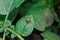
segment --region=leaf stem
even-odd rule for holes
[[[10,13],[7,13],[5,19],[4,23],[6,21],[7,21],[9,14]]]
[[[3,39],[4,40],[5,40],[5,32],[4,30]]]
[[[14,31],[9,28],[7,28],[7,30],[16,35],[20,40],[25,40],[19,35],[21,34],[18,34]]]
[[[10,13],[7,13],[5,19],[4,24],[3,22],[3,27],[6,20],[7,21],[9,14]],[[3,40],[5,40],[5,30],[4,28]]]

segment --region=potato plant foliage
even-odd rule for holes
[[[55,3],[60,2],[59,0],[57,1],[56,0],[0,0],[0,33],[3,33],[3,37],[2,38],[0,37],[0,40],[5,40],[6,36],[8,36],[9,34],[12,34],[10,35],[11,36],[11,38],[15,38],[15,37],[19,38],[19,40],[25,40],[23,37],[28,37],[29,35],[31,35],[34,29],[38,30],[39,31],[42,32],[40,35],[44,38],[43,40],[60,40],[60,37],[55,33],[57,29],[60,28],[59,26],[60,26],[60,21],[54,9],[54,5],[55,5]],[[22,17],[19,20],[17,20],[17,22],[15,24],[14,23],[12,24],[12,22],[15,20],[15,18],[17,17],[17,14],[21,14],[19,16],[21,15]],[[58,23],[58,26],[56,28],[55,25],[53,25],[53,22],[56,21]],[[52,29],[54,30],[54,32],[52,32]],[[24,36],[22,37],[22,36]],[[14,24],[14,25],[13,24]],[[17,40],[18,40],[18,39]]]

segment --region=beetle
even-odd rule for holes
[[[26,23],[30,23],[30,17],[27,17],[26,19]]]

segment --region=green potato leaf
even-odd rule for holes
[[[15,29],[17,33],[18,33],[25,37],[30,35],[32,32],[34,28],[34,20],[32,15],[28,15],[28,16],[25,16],[20,19],[16,24],[16,29]],[[26,18],[30,17],[28,18],[30,18],[30,20]]]
[[[50,31],[46,31],[41,34],[44,38],[44,39],[53,40],[60,40],[60,37],[56,34]]]
[[[11,26],[11,21],[8,20],[4,22],[4,26]]]
[[[12,11],[15,7],[17,7],[23,3],[25,1],[23,0],[0,0],[0,13],[1,15],[5,15]]]
[[[46,0],[45,1],[43,0],[39,2],[37,2],[33,5],[32,6],[27,13],[27,15],[33,14],[32,15],[34,16],[35,28],[40,31],[44,31],[46,26],[46,20],[45,16],[46,12],[45,13],[46,7]]]

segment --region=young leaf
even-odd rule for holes
[[[11,22],[8,20],[4,22],[4,26],[11,26]]]
[[[11,38],[15,38],[17,36],[15,34],[11,34]]]
[[[0,28],[0,33],[3,32],[3,28]]]
[[[45,39],[52,40],[60,40],[60,37],[56,34],[50,31],[46,31],[41,34]]]
[[[13,30],[14,30],[14,25],[10,26],[10,29]]]
[[[5,31],[5,32],[6,37],[9,33],[8,31]]]
[[[20,35],[27,37],[25,36],[29,36],[32,32],[34,28],[34,20],[32,15],[27,15],[29,16],[25,16],[19,20],[16,24],[16,28],[15,29],[17,33],[22,34]]]
[[[15,38],[17,36],[15,34],[11,34],[11,38]],[[10,29],[13,30],[14,30],[14,25],[10,26]]]

